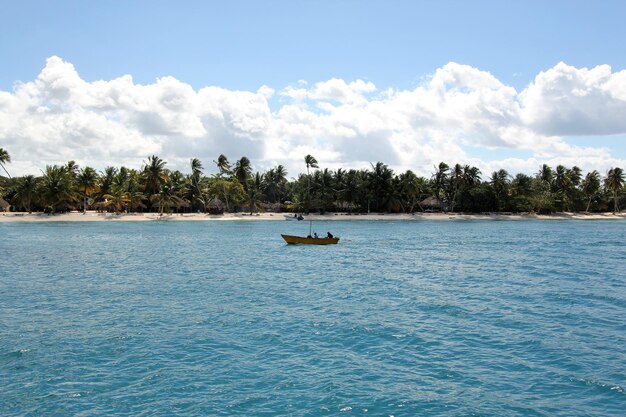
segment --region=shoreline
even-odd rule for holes
[[[98,213],[91,210],[86,213],[76,212],[49,215],[42,213],[12,212],[0,213],[0,222],[74,222],[107,221],[286,221],[286,216],[291,213],[259,213],[251,215],[247,213],[228,213],[220,215],[212,215],[200,213],[166,214],[160,217],[158,213],[136,213],[128,214]],[[448,221],[461,220],[508,220],[512,221],[535,220],[622,220],[626,219],[626,213],[595,213],[591,214],[566,212],[547,215],[539,215],[531,213],[515,214],[487,213],[481,214],[443,213],[386,214],[373,213],[365,214],[331,213],[306,215],[304,220],[321,221],[359,221],[368,220],[409,221],[432,220]]]

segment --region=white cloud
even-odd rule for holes
[[[599,135],[624,133],[626,129],[626,71],[612,73],[610,65],[601,65],[591,69],[571,67],[561,62],[554,67],[537,75],[533,83],[519,95],[523,105],[522,116],[523,122],[533,129],[551,135]]]
[[[360,102],[365,100],[364,94],[376,91],[376,88],[374,84],[370,82],[365,82],[362,80],[357,80],[353,82],[347,83],[343,80],[334,78],[324,82],[319,82],[314,85],[313,89],[308,92],[308,98],[315,100],[334,100],[343,103],[347,103]]]
[[[314,83],[303,81],[279,90],[263,85],[256,91],[234,91],[215,86],[198,89],[167,75],[148,85],[136,84],[129,74],[110,80],[88,82],[82,79],[72,64],[51,56],[36,80],[16,85],[12,92],[0,92],[0,145],[11,153],[13,174],[36,173],[47,164],[59,164],[71,159],[101,169],[108,165],[123,165],[138,168],[148,155],[157,154],[169,162],[170,167],[187,170],[188,158],[199,157],[210,172],[213,159],[223,152],[233,161],[244,155],[251,159],[256,169],[266,169],[278,163],[285,165],[292,177],[304,169],[303,156],[314,154],[323,167],[368,168],[370,162],[382,161],[399,170],[411,169],[426,176],[439,161],[469,163],[479,166],[487,176],[494,169],[506,168],[511,172],[535,172],[541,163],[573,165],[604,171],[610,165],[626,165],[604,148],[593,146],[574,146],[567,143],[566,135],[626,134],[626,71],[614,72],[605,64],[591,69],[572,67],[562,63],[538,75],[525,90],[518,92],[489,73],[466,65],[450,63],[436,70],[431,77],[413,90],[379,90],[372,82],[360,80],[348,81],[336,78]],[[482,148],[512,155],[497,161],[476,157]],[[272,108],[269,103],[275,96],[278,104]],[[515,157],[521,153],[531,155],[525,159]]]

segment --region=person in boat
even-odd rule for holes
[[[316,240],[318,237],[318,235],[315,231],[313,236]]]
[[[297,220],[299,220],[299,221],[304,219],[302,215],[301,214],[297,216]]]
[[[327,238],[328,238],[332,239],[333,237],[333,235],[329,232],[327,232]]]

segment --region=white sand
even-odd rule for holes
[[[71,222],[94,221],[207,221],[214,220],[223,221],[236,220],[243,221],[268,220],[285,221],[285,216],[290,213],[261,213],[253,215],[246,213],[229,213],[221,215],[207,215],[199,213],[167,214],[160,216],[156,213],[116,214],[106,213],[99,213],[88,211],[87,213],[77,212],[50,215],[41,213],[0,213],[0,222]],[[523,214],[467,214],[447,213],[393,214],[360,214],[331,213],[323,215],[315,214],[306,215],[304,220],[323,220],[327,221],[338,220],[442,220],[446,221],[455,220],[525,220],[530,219],[553,220],[573,219],[582,220],[615,219],[626,219],[626,213],[615,214],[611,213],[596,213],[592,214],[576,213],[561,213],[549,215]]]

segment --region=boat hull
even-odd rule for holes
[[[286,241],[287,244],[305,244],[322,245],[337,244],[339,240],[339,237],[328,238],[328,237],[313,238],[297,236],[281,234],[282,238]]]
[[[285,220],[290,221],[295,220],[300,221],[305,219],[301,216],[297,216],[295,217],[291,215],[284,215]]]

